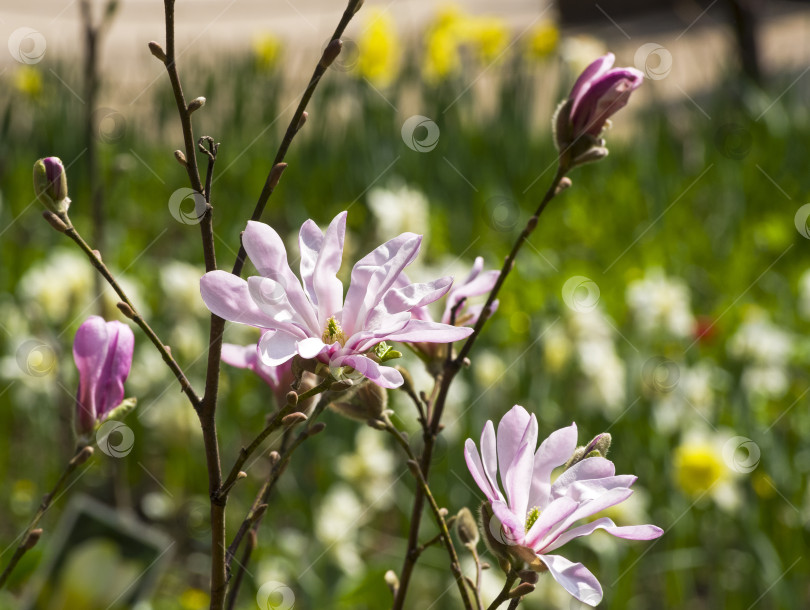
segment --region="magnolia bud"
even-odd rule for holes
[[[177,161],[184,167],[187,167],[187,161],[185,155],[182,151],[178,150],[174,150],[174,156]]]
[[[189,114],[190,114],[201,108],[205,105],[206,101],[205,97],[200,96],[191,101],[188,105],[188,110]]]
[[[26,551],[31,550],[38,542],[43,532],[42,528],[36,528],[38,529],[31,530],[27,536],[22,546]]]
[[[153,56],[157,58],[161,61],[165,63],[167,58],[165,53],[161,46],[158,42],[154,41],[150,41],[148,44],[149,49]]]
[[[58,214],[65,214],[70,204],[66,175],[63,164],[58,157],[47,157],[37,161],[34,165],[33,172],[33,178],[35,194],[42,204],[49,210]]]
[[[456,530],[459,538],[464,545],[473,548],[477,545],[479,538],[478,526],[471,512],[467,507],[463,507],[457,514],[456,519]]]
[[[396,574],[393,570],[389,570],[385,573],[384,578],[386,584],[391,591],[393,595],[396,595],[399,587],[399,580]]]
[[[387,393],[385,389],[371,382],[366,381],[347,391],[348,399],[344,399],[329,405],[333,410],[351,419],[365,422],[378,420],[387,406]]]
[[[329,42],[324,51],[321,59],[321,63],[325,68],[331,65],[340,53],[343,45],[342,41],[338,39],[334,39]]]

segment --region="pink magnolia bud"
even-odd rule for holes
[[[33,171],[34,190],[37,197],[47,209],[58,214],[65,213],[69,207],[70,201],[68,194],[67,180],[63,164],[58,157],[47,157],[37,161],[34,166]]]
[[[91,316],[79,327],[74,340],[73,353],[79,376],[75,424],[77,433],[82,436],[92,433],[96,423],[102,421],[110,411],[122,403],[124,396],[124,383],[129,374],[132,362],[134,345],[134,336],[132,330],[126,324],[116,321],[107,322],[99,316]]]

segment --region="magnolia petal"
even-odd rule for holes
[[[578,521],[589,517],[610,507],[620,503],[627,499],[633,493],[631,489],[623,488],[616,488],[610,490],[599,496],[589,501],[581,502],[576,510],[552,530],[543,542],[546,547],[554,542],[567,530]]]
[[[322,247],[324,236],[321,230],[313,220],[307,219],[302,226],[299,232],[300,268],[300,272],[305,291],[311,303],[316,306],[318,304],[316,292],[314,288],[313,276],[318,255]]]
[[[489,480],[485,470],[480,456],[472,439],[467,439],[465,443],[464,455],[466,463],[471,475],[478,486],[490,502],[497,501],[501,499]]]
[[[360,355],[351,355],[340,358],[340,362],[339,366],[350,366],[367,378],[379,386],[384,388],[393,389],[402,385],[404,380],[400,372],[393,367],[383,366],[367,357]]]
[[[343,300],[343,283],[336,277],[342,262],[347,212],[343,211],[334,218],[327,229],[313,269],[312,280],[317,299],[318,313],[318,320],[320,327],[325,327],[328,319],[342,310]]]
[[[510,507],[517,515],[526,515],[528,511],[528,499],[532,481],[533,459],[534,449],[536,445],[537,431],[537,424],[536,419],[533,415],[521,441],[521,445],[514,457],[511,465],[507,468],[504,483],[506,494],[509,500]]]
[[[500,420],[497,430],[497,444],[498,462],[502,481],[506,487],[505,479],[517,453],[521,447],[523,439],[532,418],[526,409],[519,405],[515,405]],[[534,447],[530,447],[529,451],[534,451]],[[507,488],[507,497],[511,497]],[[534,425],[536,430],[536,419]],[[536,442],[536,431],[535,433],[535,444]]]
[[[448,343],[458,341],[467,337],[474,332],[472,328],[450,326],[445,324],[420,320],[411,319],[401,330],[392,333],[384,338],[388,341],[397,341],[407,343],[417,342]]]
[[[662,529],[653,525],[647,525],[627,526],[619,527],[609,518],[604,517],[583,525],[570,529],[561,535],[555,542],[544,549],[546,551],[552,551],[562,546],[576,538],[589,535],[598,529],[602,529],[610,534],[619,538],[633,540],[651,540],[660,537],[663,533]]]
[[[292,309],[300,315],[312,332],[319,332],[316,316],[314,311],[302,288],[300,283],[289,267],[285,246],[281,238],[273,228],[266,224],[250,220],[242,237],[242,243],[251,261],[262,276],[272,279],[283,286]]]
[[[576,424],[572,422],[571,426],[557,430],[543,441],[535,454],[533,480],[528,504],[544,509],[549,502],[551,485],[550,478],[552,471],[557,467],[567,462],[576,449],[577,437],[577,429]]]
[[[298,354],[305,359],[312,359],[321,354],[325,350],[329,348],[320,338],[311,337],[298,342],[297,347]]]
[[[97,411],[96,398],[96,389],[107,354],[109,333],[106,322],[100,316],[90,316],[78,329],[74,338],[73,349],[74,361],[79,373],[79,380],[77,396],[77,425],[83,431],[91,430],[96,420]]]
[[[497,521],[487,524],[481,524],[485,527],[490,528],[490,533],[494,536],[496,540],[506,545],[523,545],[525,534],[525,516],[515,514],[506,503],[499,501],[493,501],[491,505]]]
[[[269,366],[278,366],[291,359],[297,352],[297,344],[301,338],[280,330],[270,330],[263,335],[258,344],[258,353],[263,363]]]
[[[572,482],[568,487],[557,489],[552,488],[552,497],[566,496],[578,502],[582,502],[591,500],[614,488],[630,488],[638,478],[633,475],[618,475],[616,476]]]
[[[401,313],[381,318],[375,321],[379,326],[354,334],[345,343],[345,349],[360,353],[364,353],[375,345],[384,340],[393,340],[390,338],[407,327],[410,321],[410,312],[401,312]]]
[[[601,602],[603,594],[601,586],[597,578],[581,563],[574,563],[560,556],[554,555],[538,555],[546,566],[554,579],[573,596],[581,602],[591,606],[596,606]]]
[[[577,463],[558,476],[551,488],[551,496],[556,497],[565,493],[565,489],[573,483],[580,480],[599,479],[615,475],[615,467],[611,461],[601,457],[591,457],[583,460]]]
[[[237,276],[223,270],[217,270],[205,274],[200,281],[200,289],[203,300],[210,311],[224,319],[261,328],[274,329],[281,327],[285,324],[277,322],[272,317],[261,310],[253,300],[249,293],[248,282]]]
[[[252,276],[247,279],[249,293],[252,299],[261,310],[279,323],[293,323],[306,328],[306,323],[291,306],[287,297],[286,290],[283,285],[273,279],[259,276]]]
[[[393,289],[386,294],[381,304],[382,308],[386,313],[393,314],[411,310],[416,307],[421,307],[434,302],[444,296],[449,291],[453,284],[453,278],[448,276],[426,283],[416,283]]]
[[[346,296],[342,319],[344,332],[350,335],[363,330],[366,319],[371,311],[382,299],[387,291],[394,285],[403,269],[412,262],[418,253],[422,237],[412,233],[405,233],[379,246],[355,264],[351,274],[351,282]]]
[[[221,358],[223,362],[236,368],[247,369],[251,368],[258,358],[256,350],[256,345],[245,346],[227,343],[223,343],[221,350]]]
[[[134,335],[129,325],[116,321],[107,322],[108,334],[108,341],[107,356],[100,375],[96,395],[96,416],[99,420],[107,413],[120,404],[124,398],[124,384],[129,374],[132,362],[134,349]]]
[[[568,98],[573,101],[571,115],[578,106],[582,98],[594,81],[606,73],[613,65],[615,61],[615,56],[612,52],[607,54],[593,61],[581,74],[577,79]]]
[[[496,439],[494,426],[491,420],[485,424],[480,440],[481,446],[481,456],[485,475],[494,492],[495,498],[502,501],[505,500],[498,487],[497,474],[497,458]]]
[[[526,535],[526,544],[534,549],[545,550],[541,543],[543,539],[554,527],[573,513],[578,508],[578,503],[570,498],[566,497],[561,497],[551,502],[541,513]]]

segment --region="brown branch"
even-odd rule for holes
[[[0,589],[4,586],[12,572],[25,553],[35,546],[43,530],[35,528],[51,504],[72,473],[80,466],[87,462],[93,454],[93,448],[88,446],[82,446],[77,451],[60,476],[53,488],[43,498],[27,529],[21,537],[21,541],[17,547],[9,563],[0,576]]]
[[[447,346],[449,353],[442,370],[437,377],[434,389],[434,395],[428,403],[429,425],[423,430],[424,446],[419,466],[423,477],[428,481],[434,446],[439,433],[446,400],[452,381],[461,368],[491,314],[494,301],[514,266],[517,255],[537,225],[538,219],[549,203],[560,190],[569,167],[561,162],[555,176],[534,214],[528,221],[505,260],[498,279],[490,292],[472,333],[467,339],[457,356],[452,357],[451,346]],[[400,577],[400,584],[393,605],[393,610],[403,609],[409,583],[419,555],[416,551],[418,544],[418,537],[425,498],[424,490],[417,488],[413,504],[407,550]]]

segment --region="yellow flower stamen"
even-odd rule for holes
[[[346,339],[347,339],[342,329],[333,315],[327,322],[325,330],[322,337],[323,343],[330,345],[337,341],[341,346],[345,345]]]

